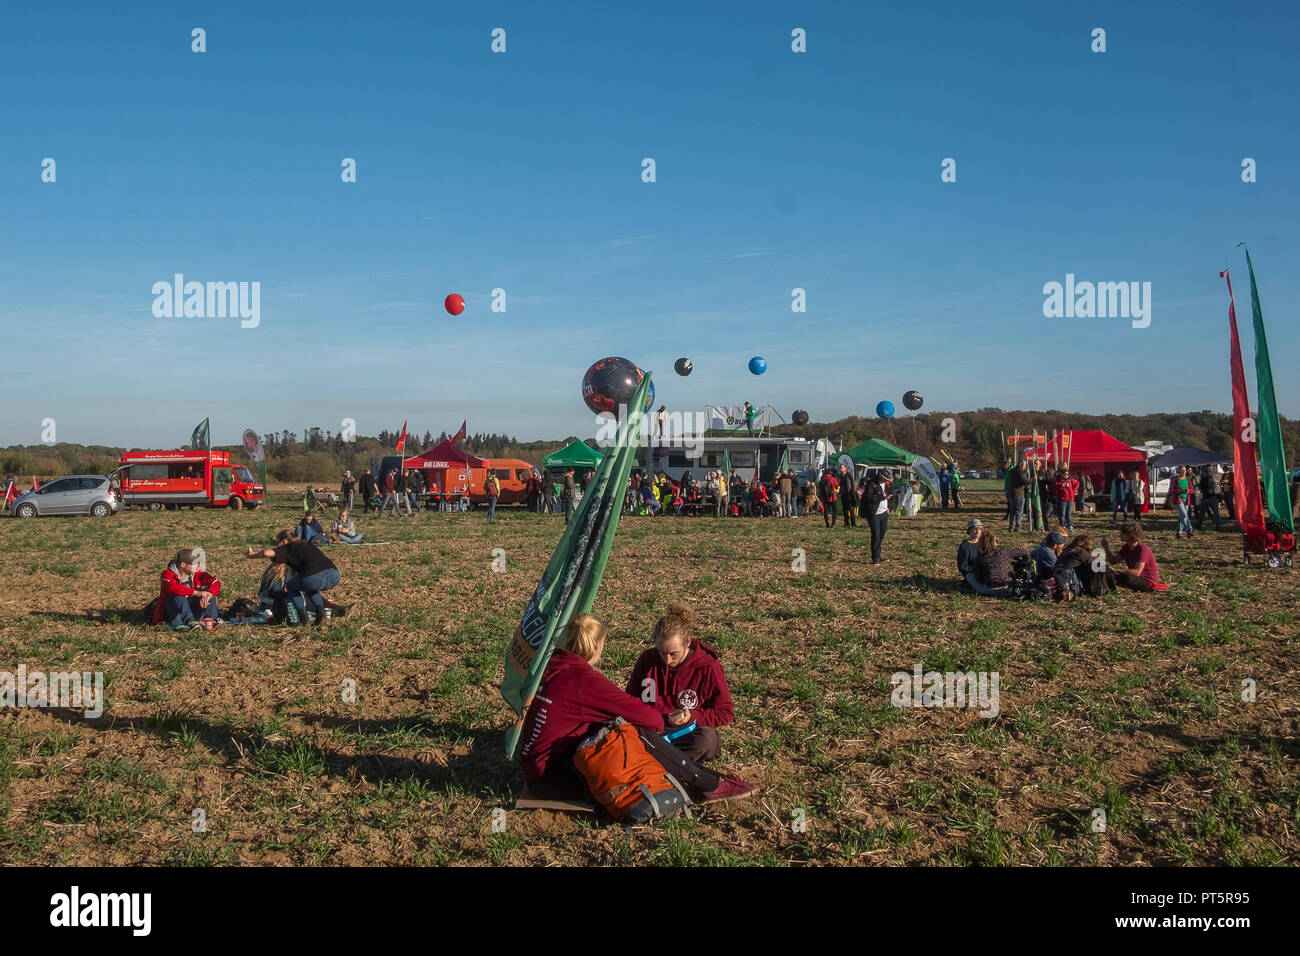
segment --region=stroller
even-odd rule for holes
[[[1282,566],[1292,567],[1296,550],[1295,535],[1273,521],[1268,521],[1262,534],[1243,534],[1243,565],[1251,565],[1251,555],[1265,555],[1268,567],[1275,568]]]

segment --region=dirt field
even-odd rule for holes
[[[245,625],[179,634],[141,626],[132,615],[157,593],[158,574],[180,546],[203,546],[229,600],[254,595],[263,563],[240,556],[297,518],[287,497],[256,511],[130,512],[108,519],[0,520],[0,669],[104,671],[109,706],[98,720],[67,710],[6,710],[0,717],[0,855],[10,863],[159,864],[1028,864],[1278,864],[1298,861],[1300,813],[1297,735],[1297,571],[1241,568],[1238,534],[1208,532],[1178,543],[1167,512],[1146,524],[1169,591],[1161,596],[1122,592],[1061,607],[982,599],[956,590],[955,551],[970,513],[997,527],[996,495],[971,512],[891,520],[883,566],[870,566],[867,528],[826,530],[819,518],[780,520],[623,518],[595,610],[612,630],[602,670],[620,684],[670,601],[684,599],[700,613],[702,638],[719,650],[737,705],[719,766],[763,785],[762,796],[659,827],[629,831],[590,818],[511,810],[523,777],[503,756],[503,733],[513,717],[496,692],[507,640],[560,534],[562,519],[507,509],[489,526],[482,515],[423,514],[402,522],[357,516],[372,547],[330,548],[344,581],[333,597],[356,608],[326,631]],[[891,673],[923,670],[999,672],[1000,714],[987,720],[971,709],[897,708],[891,704]],[[1079,527],[1119,538],[1105,518],[1083,516]],[[793,548],[806,551],[806,572],[792,571]],[[490,569],[496,547],[505,549],[505,572]],[[356,703],[342,702],[345,680],[356,681]],[[1255,681],[1255,702],[1243,702],[1243,680]],[[492,827],[496,807],[507,808],[503,832]],[[206,831],[195,833],[193,810],[203,809]]]

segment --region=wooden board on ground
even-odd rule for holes
[[[543,809],[567,812],[594,813],[598,809],[597,805],[580,801],[556,800],[547,800],[534,797],[530,790],[526,786],[517,799],[515,806],[515,810]]]

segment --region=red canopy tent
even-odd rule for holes
[[[486,467],[484,460],[459,449],[452,440],[447,440],[419,455],[403,460],[403,469],[418,469],[425,472],[426,485],[431,491],[435,484],[443,492],[460,488],[468,489],[470,485],[469,469]]]
[[[1110,479],[1118,472],[1138,471],[1146,488],[1144,512],[1151,510],[1151,487],[1146,465],[1146,453],[1130,447],[1102,430],[1077,430],[1064,432],[1048,437],[1046,447],[1026,448],[1023,454],[1024,459],[1035,459],[1055,467],[1064,467],[1068,463],[1071,472],[1076,474],[1087,473],[1092,481],[1096,495],[1108,495]],[[1059,461],[1055,457],[1059,449]]]

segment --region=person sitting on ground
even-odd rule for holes
[[[977,560],[978,578],[981,584],[994,591],[1005,592],[1011,583],[1012,563],[1014,558],[1025,553],[1022,549],[1012,549],[998,546],[996,536],[992,529],[986,529],[980,538]]]
[[[201,621],[206,619],[219,622],[217,596],[221,589],[221,581],[195,566],[200,558],[200,552],[194,549],[181,549],[162,573],[160,592],[154,607],[151,624],[156,625],[165,621],[173,630],[185,630],[202,625]]]
[[[317,627],[324,627],[322,610],[328,606],[335,616],[343,616],[347,607],[327,602],[320,592],[336,588],[340,582],[339,570],[314,543],[301,541],[294,530],[283,530],[276,536],[274,549],[256,550],[250,547],[246,553],[249,558],[263,557],[288,565],[293,575],[285,583],[285,589],[296,610],[301,622],[307,622],[306,602],[310,601],[314,607]]]
[[[979,519],[972,519],[968,522],[967,535],[959,546],[957,558],[958,568],[965,582],[976,593],[983,596],[1006,597],[1008,592],[1005,587],[997,588],[987,585],[981,577],[979,558],[981,543],[986,537],[992,534]]]
[[[1056,576],[1059,559],[1067,544],[1067,537],[1056,530],[1047,534],[1042,543],[1031,552],[1031,556],[1034,560],[1036,572],[1040,581],[1051,579],[1056,582],[1059,599],[1067,603],[1073,601],[1080,589],[1076,587],[1072,571],[1067,573],[1065,568],[1061,568],[1061,577]]]
[[[1115,570],[1115,583],[1138,591],[1164,590],[1161,584],[1157,562],[1150,548],[1142,540],[1142,527],[1135,522],[1129,521],[1120,528],[1122,543],[1119,555],[1127,566],[1127,570]],[[1114,568],[1118,567],[1117,557],[1110,550],[1107,540],[1103,538],[1100,544],[1106,554],[1107,562]]]
[[[968,575],[977,575],[976,559],[978,554],[978,544],[984,529],[982,521],[976,518],[971,518],[968,522],[966,538],[959,545],[957,552],[957,565],[959,573],[963,580],[968,580]]]
[[[324,530],[312,511],[308,511],[304,515],[302,521],[294,529],[301,540],[306,541],[313,541],[319,539],[320,543],[328,543],[328,539]]]
[[[1088,533],[1081,533],[1073,538],[1067,545],[1058,558],[1055,568],[1055,575],[1060,587],[1063,578],[1067,578],[1066,572],[1072,572],[1080,583],[1080,592],[1096,597],[1105,596],[1115,585],[1113,572],[1108,569],[1097,571],[1094,567],[1093,545]]]
[[[363,535],[358,533],[354,522],[350,515],[350,508],[344,507],[340,512],[339,516],[333,523],[331,530],[336,539],[348,544],[361,544]]]
[[[1034,560],[1038,577],[1044,579],[1052,577],[1055,565],[1067,542],[1067,537],[1056,530],[1047,534],[1040,545],[1031,552],[1031,556]]]
[[[588,792],[584,780],[571,761],[581,741],[617,716],[638,727],[648,752],[674,777],[698,803],[706,804],[752,796],[758,788],[737,778],[710,771],[661,737],[665,719],[656,708],[622,691],[594,668],[600,662],[607,637],[606,628],[592,614],[577,614],[566,627],[563,648],[554,650],[524,720],[522,730],[521,770],[531,793],[539,799],[580,800]]]
[[[686,605],[675,602],[656,624],[653,635],[654,647],[644,651],[634,666],[626,692],[647,701],[663,715],[668,731],[695,724],[695,730],[673,740],[673,744],[693,759],[703,762],[714,760],[721,754],[721,742],[717,730],[734,720],[734,709],[726,678],[715,650],[703,642],[693,639],[694,616]]]

